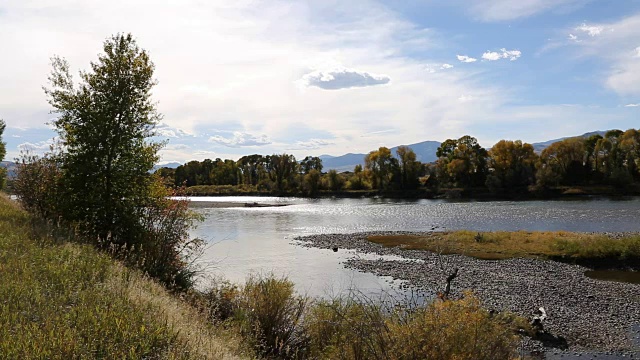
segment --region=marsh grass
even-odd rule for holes
[[[523,257],[557,259],[570,259],[583,261],[594,260],[616,260],[629,261],[640,260],[640,236],[629,236],[619,239],[615,239],[603,234],[590,234],[559,231],[555,232],[531,232],[523,231],[505,232],[501,231],[497,232],[452,231],[452,232],[433,233],[422,236],[408,235],[369,236],[367,240],[386,246],[395,246],[411,250],[424,250],[449,254],[462,254],[482,259],[504,259],[518,257]]]
[[[50,230],[32,231],[33,220],[3,195],[0,199],[0,357],[4,359],[66,359],[79,358],[160,359],[237,358],[236,354],[241,354],[240,340],[231,335],[225,339],[199,317],[199,313],[168,293],[162,286],[112,260],[108,255],[96,251],[92,246],[57,242],[47,238],[31,238],[36,233],[50,234]]]

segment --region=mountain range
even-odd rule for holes
[[[339,172],[348,171],[352,171],[357,164],[364,166],[364,159],[367,154],[353,153],[348,153],[340,156],[323,155],[319,156],[323,163],[323,171],[334,170]],[[425,163],[433,162],[437,159],[436,154],[437,149],[442,142],[436,141],[424,141],[422,142],[406,145],[416,153],[416,157],[418,161]],[[554,143],[570,137],[562,137],[564,138],[555,139],[537,143],[533,143],[534,150],[539,153],[547,147]],[[8,169],[10,178],[14,175],[15,165],[12,161],[1,161],[0,166]],[[163,167],[176,168],[183,164],[176,162],[162,164],[156,165],[153,170]],[[599,135],[603,136],[607,131],[593,131],[578,136],[586,139],[593,135]],[[390,149],[393,155],[399,146]]]
[[[359,164],[364,166],[364,159],[367,154],[357,154],[349,153],[344,155],[339,156],[321,155],[320,157],[323,163],[323,171],[327,171],[333,169],[339,172],[348,171],[353,171],[354,167]],[[438,141],[426,141],[417,143],[406,145],[416,153],[417,160],[426,163],[433,162],[437,159],[436,152],[441,143]],[[571,137],[564,137],[562,138],[545,141],[532,144],[536,153],[540,153],[547,147],[556,142],[561,141]],[[599,135],[603,136],[607,131],[593,131],[575,137],[587,138],[593,135]],[[396,149],[400,146],[397,146],[391,149],[392,154],[395,154]]]

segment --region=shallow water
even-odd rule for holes
[[[596,270],[594,271],[586,271],[585,276],[593,279],[607,281],[625,282],[628,283],[640,284],[640,272],[634,271],[608,270]]]
[[[388,284],[389,279],[342,268],[341,262],[354,255],[363,255],[341,250],[336,253],[329,250],[309,249],[292,244],[295,236],[323,233],[350,233],[366,231],[426,231],[436,227],[440,230],[467,229],[481,231],[506,230],[560,230],[590,232],[640,231],[640,198],[630,198],[621,200],[601,199],[561,201],[466,201],[367,199],[317,199],[262,197],[193,197],[193,209],[204,215],[205,219],[191,234],[204,239],[209,243],[203,259],[211,265],[208,273],[222,275],[233,282],[242,282],[250,272],[273,272],[277,275],[287,275],[296,285],[298,290],[314,296],[341,293],[353,289],[369,294],[377,294],[381,291],[392,291]],[[252,203],[289,204],[288,206],[264,208],[234,207],[218,207],[219,203]]]

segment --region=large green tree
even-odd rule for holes
[[[317,170],[318,172],[322,172],[323,166],[322,161],[319,157],[307,156],[300,162],[300,169],[301,173],[306,174],[307,174],[312,170]]]
[[[437,171],[440,182],[444,185],[465,187],[480,186],[484,185],[486,178],[488,152],[479,145],[476,138],[466,135],[456,140],[454,139],[446,139],[437,150],[436,155],[438,156],[437,165]]]
[[[538,186],[543,187],[555,186],[559,184],[568,185],[574,185],[585,181],[586,175],[586,170],[584,166],[584,160],[587,154],[584,139],[575,137],[566,139],[553,143],[542,151],[537,166],[536,177]]]
[[[146,51],[139,48],[131,34],[113,36],[104,42],[103,51],[88,71],[80,73],[80,82],[76,84],[70,73],[67,61],[56,56],[52,60],[52,72],[49,78],[49,86],[45,91],[57,117],[53,122],[64,147],[63,160],[63,177],[66,199],[66,215],[69,219],[90,226],[89,233],[97,236],[100,243],[107,245],[114,243],[120,245],[136,241],[131,238],[135,227],[140,226],[140,210],[152,194],[152,178],[149,172],[158,160],[158,151],[163,145],[149,140],[154,134],[154,127],[161,118],[151,97],[151,91],[156,82],[153,77],[154,66]]]
[[[422,164],[416,160],[416,154],[412,149],[406,146],[401,146],[396,149],[396,154],[398,161],[400,176],[399,175],[400,187],[405,190],[408,189],[415,189],[418,184],[418,179]]]
[[[294,176],[297,172],[298,164],[295,157],[293,155],[285,154],[275,154],[270,156],[268,162],[268,174],[270,179],[273,183],[278,193],[284,193],[287,191],[291,190],[294,180]]]

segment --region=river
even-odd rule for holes
[[[250,272],[263,273],[272,272],[277,275],[285,275],[295,283],[298,291],[313,296],[329,296],[343,293],[352,289],[370,295],[395,289],[389,286],[390,279],[346,269],[340,263],[352,256],[369,256],[341,249],[337,252],[302,247],[293,244],[295,236],[323,233],[348,233],[368,231],[414,231],[467,229],[481,231],[506,230],[560,230],[590,232],[640,231],[640,198],[533,201],[464,201],[430,200],[356,199],[317,199],[262,197],[192,197],[192,208],[204,216],[204,220],[192,231],[192,235],[204,239],[208,245],[202,260],[208,265],[208,274],[223,277],[233,282],[242,282]],[[281,207],[259,207],[227,206],[254,202],[265,204],[288,204]]]

